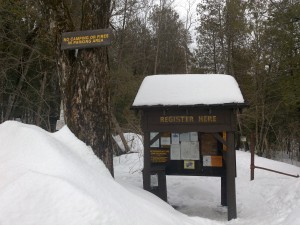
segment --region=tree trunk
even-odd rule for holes
[[[4,122],[4,82],[5,72],[3,71],[1,71],[0,80],[0,123]]]
[[[61,92],[64,105],[65,122],[73,133],[81,140],[92,147],[94,152],[104,163],[113,176],[113,155],[111,131],[110,102],[108,55],[108,49],[104,47],[76,50],[60,50],[62,32],[74,31],[74,25],[67,5],[62,0],[54,2],[49,0],[43,0],[44,5],[51,11],[50,17],[54,21],[54,25],[52,29],[56,36],[56,49]],[[82,17],[80,26],[82,30],[105,29],[109,26],[111,0],[82,0]]]
[[[122,29],[120,35],[119,47],[118,58],[118,66],[120,66],[122,62],[123,46],[125,35],[125,28],[127,16],[127,0],[125,0],[124,5],[124,12],[122,24]]]
[[[127,153],[131,150],[130,149],[126,140],[123,132],[114,114],[112,112],[111,116],[113,125],[114,125],[115,129],[120,137],[121,140],[124,146],[125,153]]]
[[[160,10],[159,14],[160,13],[159,15],[158,22],[156,29],[156,34],[157,38],[156,43],[155,55],[154,68],[154,75],[158,74],[157,73],[157,71],[159,60],[160,44],[160,36],[161,36],[160,32],[161,26],[160,28],[161,24],[161,21],[162,13]],[[160,8],[162,8],[162,3],[160,0]]]
[[[36,114],[35,123],[38,127],[39,126],[41,125],[41,120],[42,116],[41,114],[44,100],[44,96],[45,90],[47,79],[47,72],[45,71],[43,75],[43,81],[42,79],[39,93],[39,96],[40,100],[39,101],[37,110]]]
[[[109,80],[107,62],[106,51],[105,47],[100,49],[96,49],[82,50],[78,52],[77,60],[74,61],[72,67],[68,69],[62,66],[62,72],[67,78],[62,90],[63,96],[65,116],[66,123],[75,135],[81,140],[92,147],[95,154],[100,158],[101,158],[110,171],[113,173],[112,156],[113,158],[112,152],[110,114],[110,99],[108,85]]]

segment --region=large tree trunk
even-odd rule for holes
[[[60,82],[60,86],[64,107],[65,122],[73,133],[81,140],[92,147],[95,154],[102,159],[104,163],[113,175],[113,159],[111,133],[110,104],[110,93],[108,88],[109,76],[107,47],[102,47],[90,49],[60,51],[61,39],[61,33],[64,32],[74,31],[74,26],[71,13],[69,11],[68,7],[63,0],[57,1],[43,0],[44,5],[50,9],[50,16],[54,23],[53,31],[56,32],[56,48],[58,63],[58,67]],[[82,9],[81,30],[88,30],[108,28],[109,24],[111,0],[82,0]]]
[[[62,72],[66,79],[63,85],[63,96],[65,116],[65,121],[74,134],[88,145],[92,147],[97,156],[102,159],[111,172],[113,171],[112,160],[112,154],[110,122],[110,99],[108,87],[109,78],[108,73],[107,60],[105,48],[99,49],[80,50],[76,59],[71,66],[63,66],[64,58],[61,58],[61,66]]]

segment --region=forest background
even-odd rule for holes
[[[181,10],[181,18],[175,8],[175,3],[170,0],[119,0],[112,2],[110,25],[114,34],[113,43],[108,48],[109,69],[112,113],[117,122],[115,128],[119,126],[123,132],[141,133],[138,116],[130,108],[139,86],[145,76],[156,74],[168,74],[213,73],[230,74],[236,78],[249,105],[238,117],[238,136],[247,138],[245,142],[237,138],[237,147],[247,149],[251,132],[255,136],[257,154],[270,158],[286,153],[290,158],[300,161],[300,4],[299,0],[203,0],[197,3],[196,14],[191,11],[195,1],[186,1],[186,7]],[[26,123],[34,124],[50,131],[55,131],[56,123],[60,116],[61,96],[52,33],[53,24],[49,18],[44,16],[40,1],[30,0],[0,0],[0,122],[13,119],[18,119]],[[64,0],[64,4],[74,21],[82,19],[78,14],[84,0]]]

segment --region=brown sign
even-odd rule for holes
[[[106,46],[111,44],[112,34],[112,33],[111,29],[100,29],[96,30],[92,30],[82,31],[70,32],[62,33],[62,39],[61,48],[62,50],[73,49],[93,48],[96,47]]]
[[[151,162],[154,163],[165,163],[167,162],[169,158],[170,150],[156,149],[152,149],[150,150],[151,158]]]
[[[159,121],[161,123],[196,123],[194,122],[203,123],[217,123],[217,116],[213,115],[201,115],[197,116],[160,116]]]
[[[204,155],[218,155],[218,150],[217,141],[213,136],[212,134],[202,134],[201,137],[201,154]]]

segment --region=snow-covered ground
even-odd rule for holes
[[[268,224],[273,225],[300,224],[300,179],[286,176],[256,169],[254,181],[250,181],[250,156],[249,152],[237,151],[237,177],[236,182],[237,210],[238,218],[227,222],[227,211],[226,207],[222,207],[220,203],[221,198],[220,193],[220,178],[208,177],[167,176],[168,202],[179,211],[193,218],[206,218],[218,224],[247,225],[259,224],[263,225]],[[115,159],[115,172],[116,180],[125,187],[132,186],[142,188],[142,179],[141,172],[137,172],[137,167],[142,167],[138,159],[137,155],[124,155]],[[256,165],[265,167],[296,175],[300,173],[300,168],[292,165],[259,157],[255,157]]]
[[[255,181],[250,181],[249,176],[250,154],[243,152],[237,151],[237,170],[238,176],[236,180],[238,219],[227,221],[227,208],[220,206],[220,178],[204,177],[167,176],[168,200],[170,205],[142,189],[142,155],[138,152],[114,158],[115,179],[113,179],[101,161],[96,158],[90,148],[80,141],[65,127],[53,134],[47,132],[35,126],[27,125],[17,122],[9,121],[0,125],[0,225],[7,225],[42,225],[77,225],[91,224],[96,225],[139,225],[143,224],[170,225],[205,225],[228,224],[237,225],[269,224],[273,225],[300,224],[300,179],[289,177],[260,170],[255,170]],[[300,174],[300,168],[287,164],[262,158],[256,156],[256,165],[270,168],[293,174]]]

